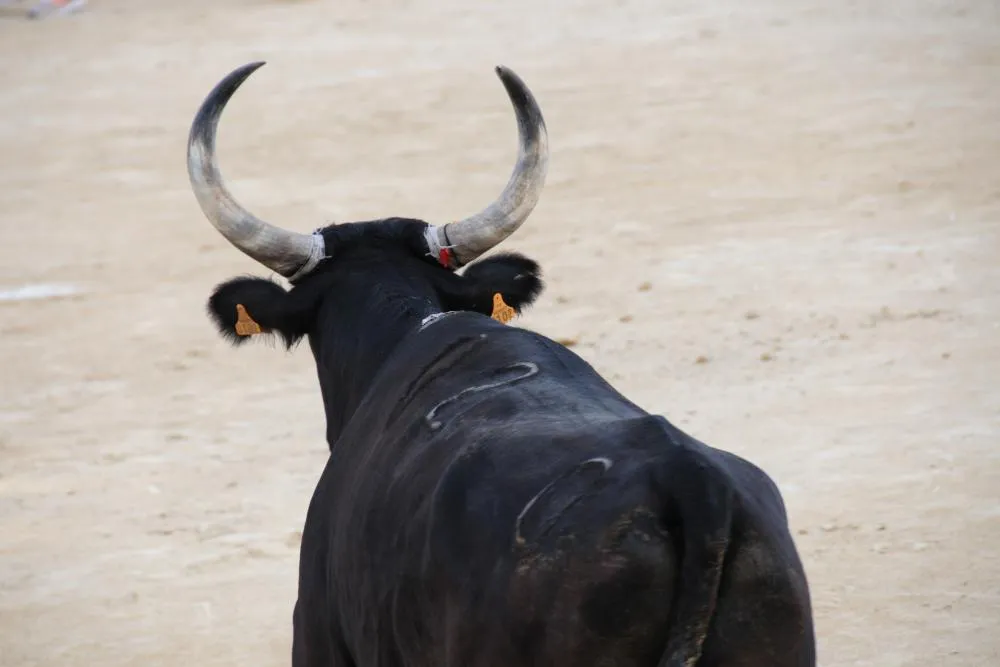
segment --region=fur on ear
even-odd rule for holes
[[[316,299],[306,292],[294,289],[290,292],[271,280],[249,276],[232,279],[218,285],[208,300],[207,311],[222,336],[233,345],[238,346],[257,336],[242,336],[236,333],[237,305],[242,305],[253,320],[260,325],[264,336],[279,335],[287,349],[293,347],[307,333],[314,314]]]
[[[464,284],[463,294],[470,302],[462,305],[460,309],[473,310],[487,314],[492,312],[493,295],[499,292],[506,303],[520,313],[534,302],[541,293],[544,287],[539,264],[528,257],[515,253],[500,253],[469,265],[460,276]]]

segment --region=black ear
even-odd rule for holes
[[[494,294],[500,293],[504,301],[519,313],[535,301],[543,289],[540,267],[536,262],[522,255],[514,253],[502,253],[469,265],[461,276],[462,285],[458,293],[445,295],[446,308],[454,310],[473,310],[487,315],[492,312]]]
[[[317,299],[306,291],[300,290],[287,291],[279,285],[269,280],[247,276],[233,279],[218,285],[208,300],[207,311],[223,337],[234,345],[240,345],[259,335],[245,336],[237,333],[236,327],[239,316],[237,306],[242,306],[250,320],[258,324],[264,336],[279,335],[287,348],[291,348],[306,334],[313,319]]]

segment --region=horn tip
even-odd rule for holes
[[[495,72],[508,92],[514,98],[515,104],[520,105],[527,101],[522,99],[530,97],[530,92],[527,86],[521,78],[511,69],[502,65],[495,66]]]
[[[262,60],[253,61],[245,65],[240,69],[248,74],[253,72],[262,67],[266,64],[266,61]]]
[[[237,87],[253,73],[266,64],[266,61],[260,60],[245,64],[235,69],[226,79],[231,80],[235,83]]]

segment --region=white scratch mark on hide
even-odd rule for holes
[[[594,457],[596,458],[589,459],[581,463],[580,466],[581,467],[590,463],[601,463],[604,468],[605,472],[610,469],[613,465],[613,461],[606,457]]]
[[[540,370],[534,362],[517,362],[500,370],[506,371],[524,367],[527,371],[520,375],[491,383],[469,387],[435,405],[427,414],[425,419],[432,430],[438,430],[442,425],[440,421],[433,421],[437,411],[446,405],[454,402],[470,394],[487,390],[520,381],[537,374]]]
[[[524,544],[525,540],[521,533],[521,525],[524,518],[541,497],[557,483],[581,469],[589,464],[596,463],[600,463],[603,468],[603,472],[607,472],[613,465],[613,461],[609,458],[605,457],[596,457],[584,461],[579,464],[566,473],[558,476],[547,484],[527,502],[518,515],[515,521],[515,543],[519,545]]]
[[[417,331],[422,331],[428,326],[441,319],[458,311],[446,311],[444,312],[433,313],[423,318]]]

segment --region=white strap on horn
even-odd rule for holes
[[[317,231],[311,234],[312,243],[307,260],[294,274],[288,277],[288,281],[293,283],[305,276],[315,269],[319,262],[326,257],[325,240],[321,233]]]
[[[453,249],[455,246],[452,244],[447,244],[447,233],[444,226],[428,225],[424,233],[424,237],[428,247],[428,255],[440,264],[446,268],[452,269],[456,269],[460,267],[459,259]],[[441,237],[445,238],[445,244],[442,244]]]

